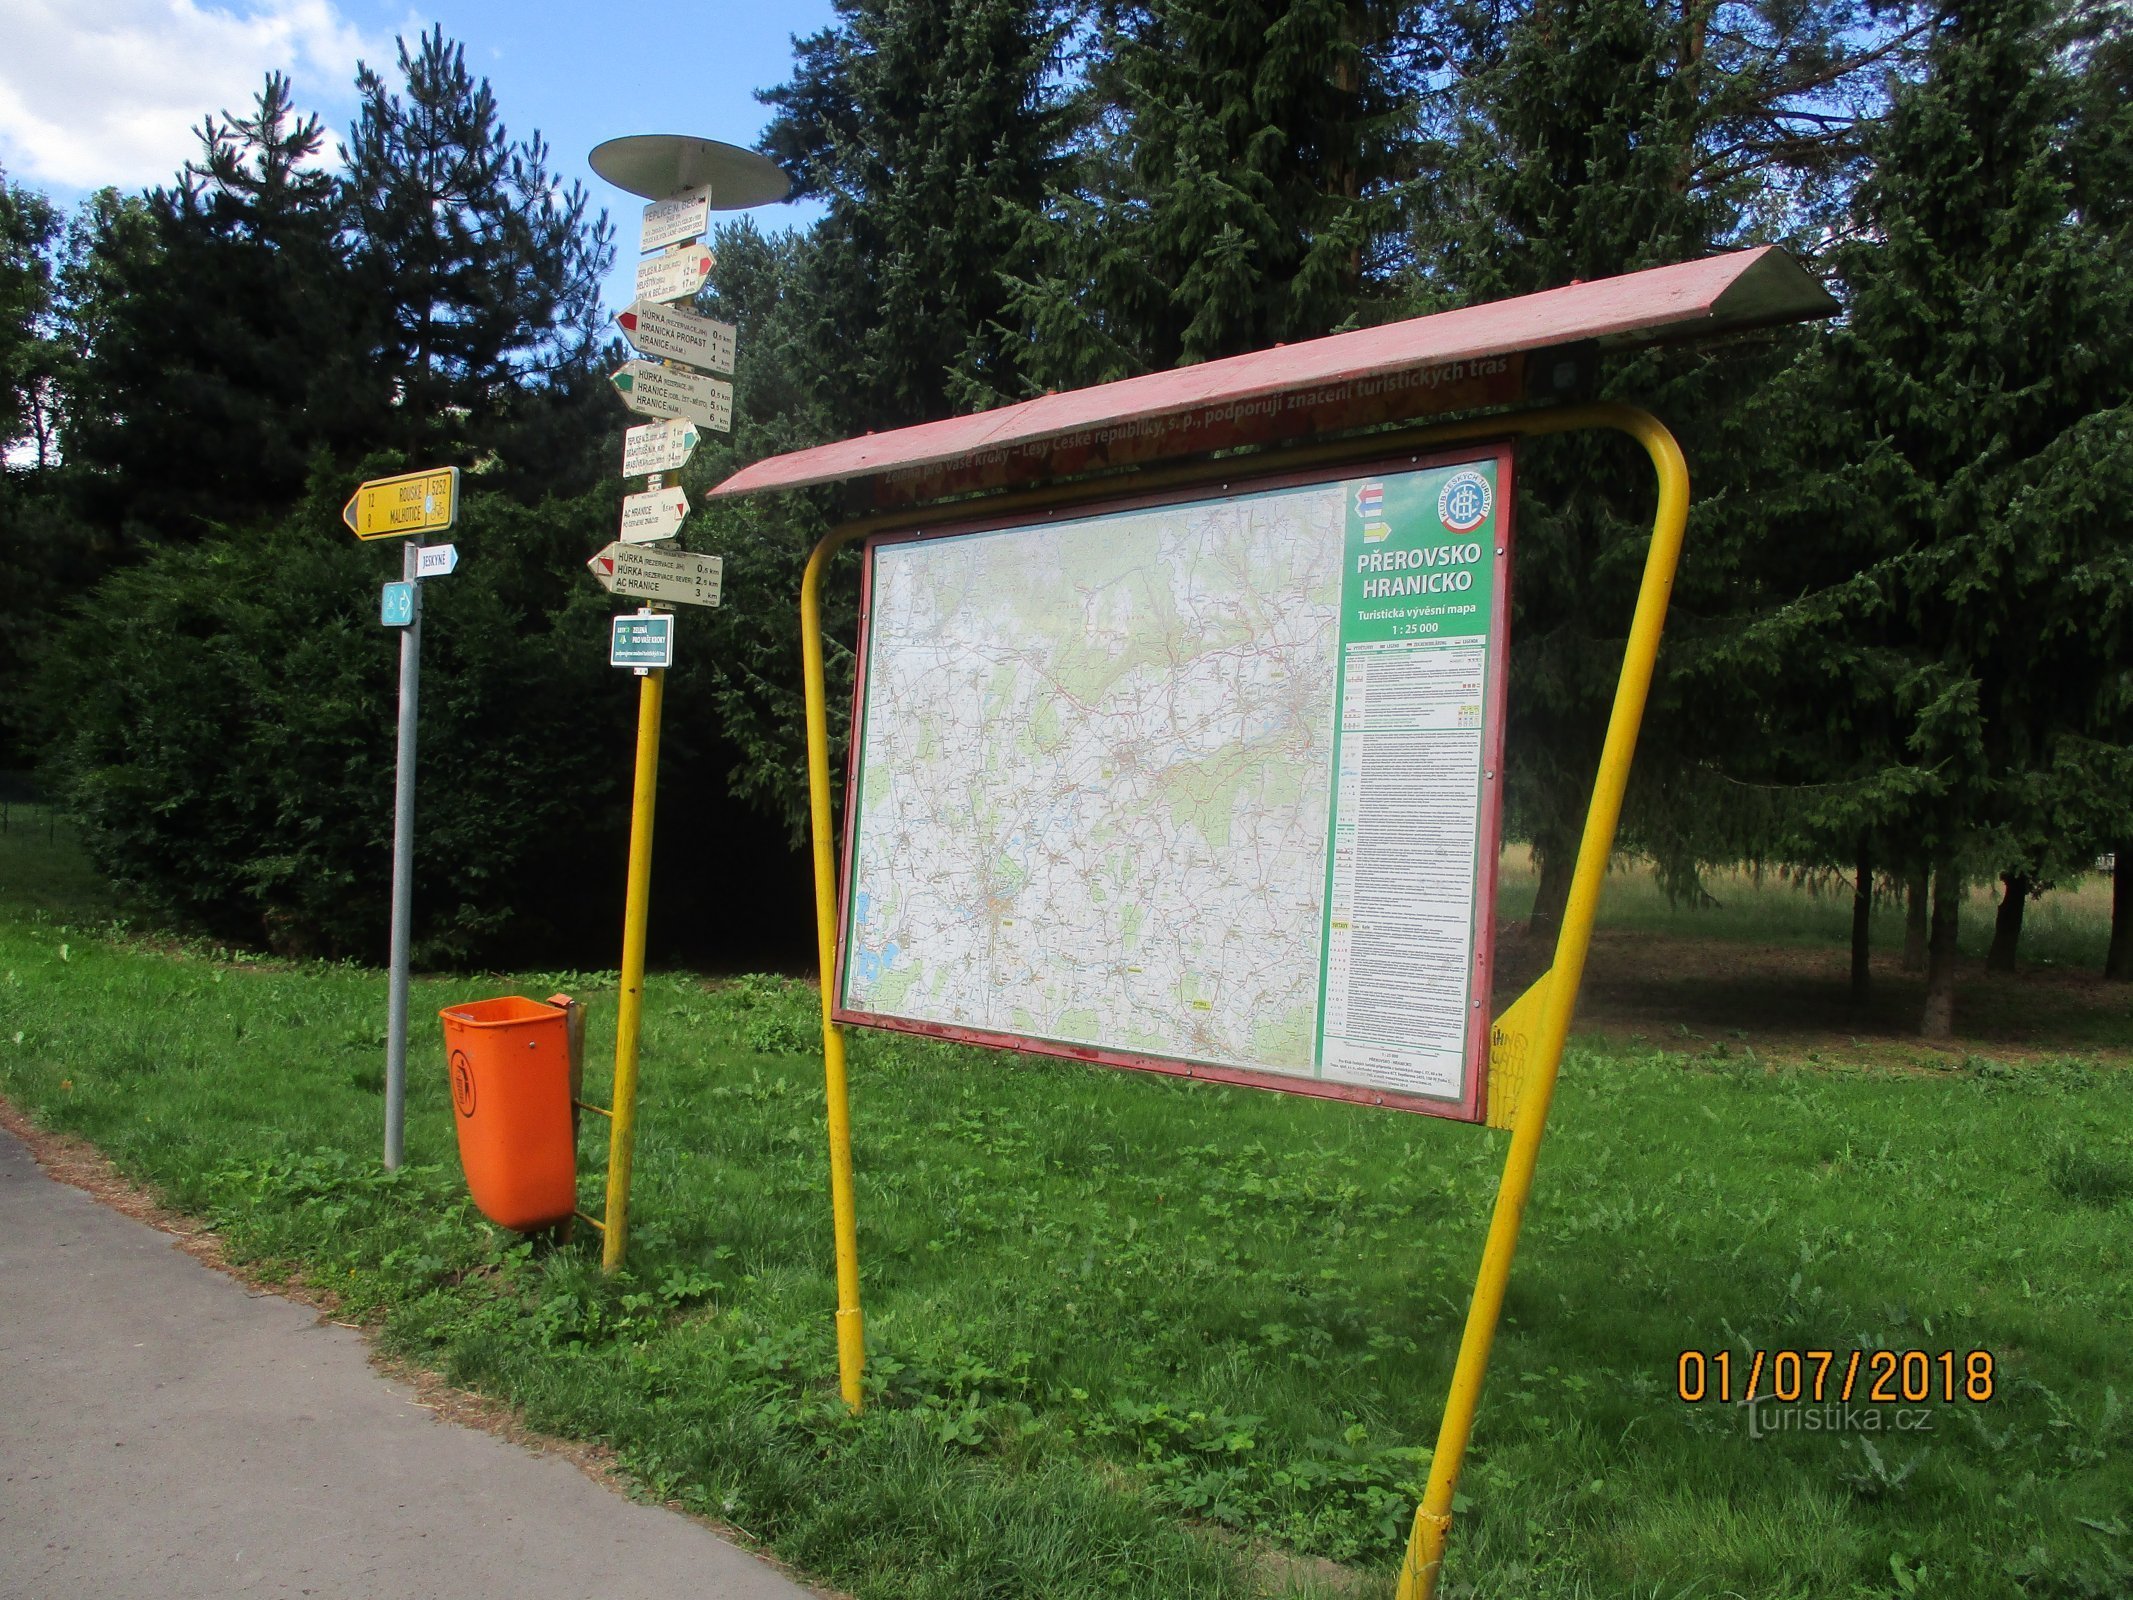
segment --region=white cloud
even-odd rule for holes
[[[279,69],[292,76],[298,104],[323,109],[349,104],[357,58],[385,68],[394,60],[392,40],[366,37],[327,0],[268,0],[228,7],[183,0],[97,0],[69,5],[56,0],[0,0],[0,162],[13,178],[87,189],[111,184],[130,190],[168,182],[198,147],[193,130],[207,114],[248,109],[266,72]],[[329,117],[324,155],[332,155],[335,121]]]

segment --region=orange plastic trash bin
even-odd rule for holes
[[[450,1006],[441,1011],[462,1166],[474,1201],[489,1220],[514,1231],[531,1232],[563,1222],[573,1214],[577,1197],[569,1072],[568,1013],[560,1007],[514,996]]]

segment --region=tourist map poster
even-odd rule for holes
[[[1481,1120],[1499,815],[1510,464],[1508,447],[1307,481],[1244,484],[1219,495],[936,535],[877,539],[867,549],[841,910],[838,1019]]]

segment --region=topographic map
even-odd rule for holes
[[[1344,521],[1344,486],[1334,483],[983,534],[884,544],[874,549],[843,1001],[848,1011],[1259,1070],[1311,1074],[1324,923]]]

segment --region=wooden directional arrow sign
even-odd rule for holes
[[[623,541],[630,544],[647,544],[674,537],[690,509],[686,495],[678,485],[625,496],[619,533]]]
[[[705,370],[730,375],[735,370],[736,332],[734,325],[649,301],[639,301],[616,317],[631,345],[646,355],[674,359]]]
[[[707,230],[711,196],[708,186],[684,190],[644,207],[639,249],[645,251],[661,249],[669,245],[697,238]]]
[[[634,297],[637,301],[666,302],[693,296],[702,288],[716,262],[713,253],[700,244],[641,260],[636,267]]]
[[[454,467],[428,470],[363,483],[342,509],[342,520],[358,538],[368,540],[436,532],[451,527],[456,519],[459,468]]]
[[[615,594],[664,603],[716,606],[720,603],[722,558],[612,542],[588,562],[589,569],[605,589]]]
[[[629,409],[655,417],[686,418],[715,431],[729,431],[731,424],[732,387],[719,379],[647,361],[630,361],[610,377]]]
[[[685,419],[670,419],[631,427],[626,430],[622,473],[625,477],[680,470],[686,463],[701,437],[695,425]]]

